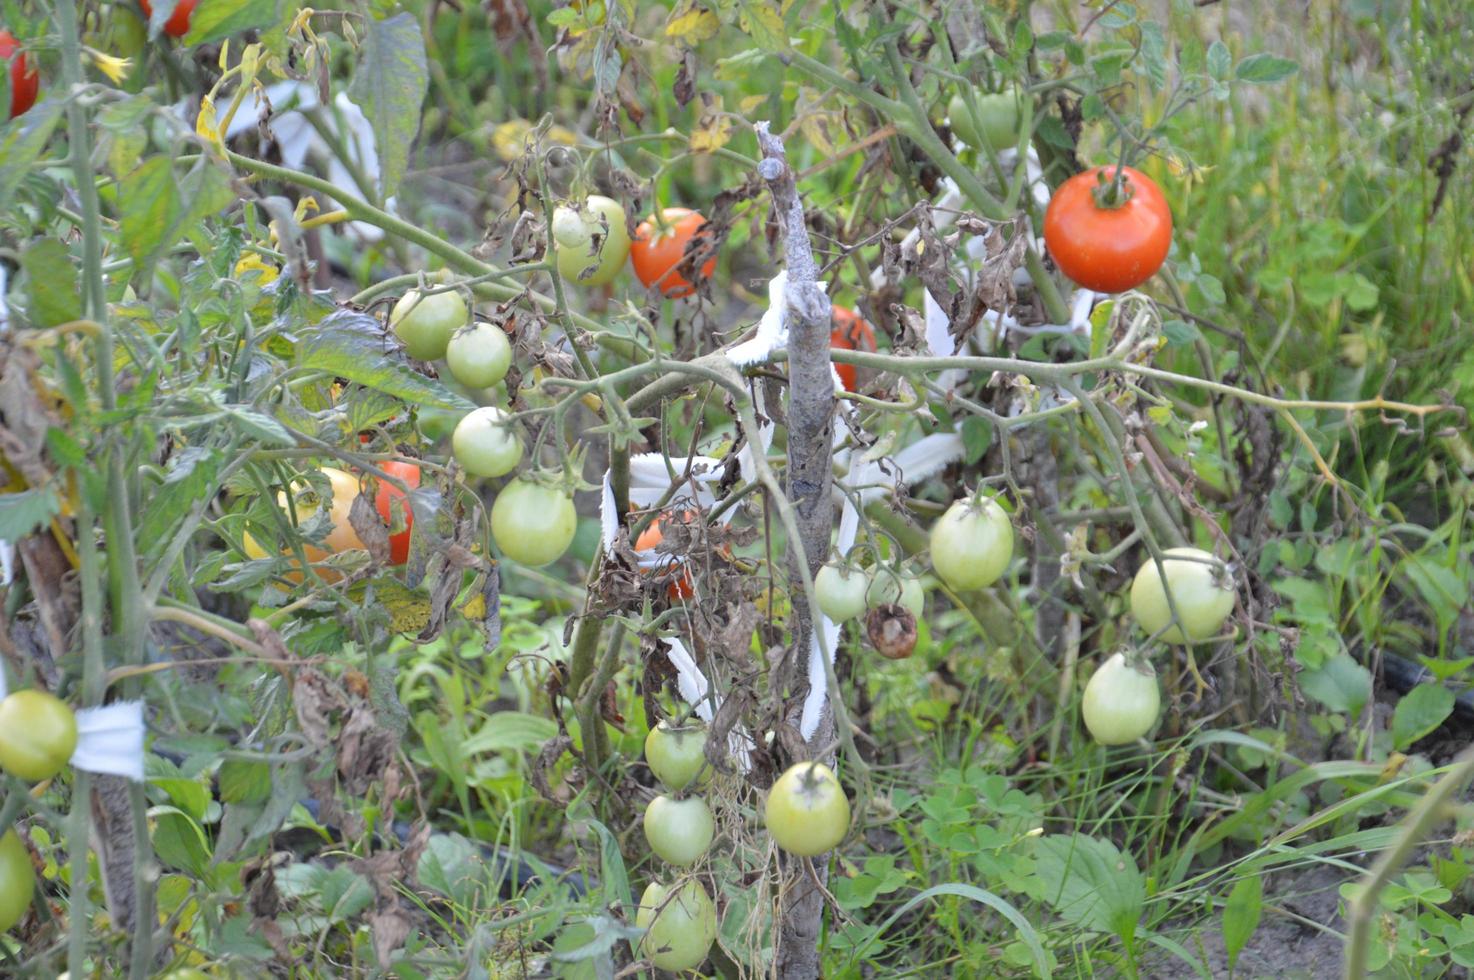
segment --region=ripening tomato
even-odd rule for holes
[[[468,324],[470,317],[465,301],[457,290],[445,290],[422,295],[418,290],[410,290],[393,307],[390,317],[390,325],[411,356],[422,361],[432,361],[445,356],[452,336]]]
[[[461,384],[474,389],[489,388],[501,382],[507,374],[512,362],[512,349],[505,330],[485,321],[472,324],[456,332],[448,342],[445,357],[452,376]]]
[[[817,856],[834,848],[845,836],[850,822],[850,806],[836,775],[826,766],[816,762],[800,762],[789,767],[773,785],[769,792],[764,811],[765,824],[775,843],[789,853],[801,856]]]
[[[663,532],[661,528],[662,517],[658,516],[643,530],[634,543],[634,550],[638,552],[651,551],[657,548],[663,540]],[[683,568],[682,575],[670,583],[667,589],[667,594],[671,601],[686,601],[694,596],[694,582],[689,568]],[[672,556],[668,564],[685,564]],[[683,516],[690,520],[694,515],[690,512]]]
[[[643,821],[643,830],[652,851],[663,860],[676,867],[688,867],[696,863],[709,849],[714,835],[714,820],[710,809],[702,797],[694,795],[680,800],[660,794],[648,804]]]
[[[11,693],[0,701],[0,768],[14,777],[31,782],[39,782],[53,777],[68,764],[76,747],[78,735],[75,715],[67,704],[48,692],[34,689],[23,689]]]
[[[15,118],[27,111],[34,105],[39,91],[39,77],[37,71],[29,69],[27,58],[24,52],[19,52],[20,44],[9,31],[0,29],[0,62],[9,61],[10,118]]]
[[[866,611],[866,595],[869,585],[869,578],[862,568],[826,565],[815,575],[814,584],[817,602],[823,614],[836,623],[856,618]]]
[[[375,506],[381,518],[392,530],[396,525],[396,520],[403,524],[403,530],[389,535],[390,563],[396,565],[406,564],[409,552],[411,532],[414,519],[403,490],[391,483],[380,479],[375,497]],[[387,461],[379,465],[380,469],[388,475],[399,478],[412,490],[419,487],[421,482],[421,470],[416,464],[403,461]]]
[[[9,829],[0,838],[0,932],[7,931],[19,922],[31,903],[35,887],[35,873],[29,851],[14,829]]]
[[[1208,552],[1193,548],[1175,548],[1165,550],[1161,573],[1150,556],[1135,575],[1130,595],[1131,610],[1136,619],[1149,634],[1161,633],[1161,639],[1169,643],[1184,643],[1184,632],[1188,643],[1196,643],[1217,635],[1234,607],[1233,579],[1223,564]],[[1174,624],[1167,596],[1168,589],[1181,621]],[[1163,584],[1162,572],[1166,575],[1167,588]]]
[[[1115,167],[1097,167],[1073,176],[1056,189],[1046,211],[1043,226],[1046,248],[1062,272],[1079,285],[1098,292],[1117,293],[1135,288],[1156,273],[1170,249],[1173,217],[1160,188],[1146,175],[1130,167],[1123,168],[1119,189],[1111,189]]]
[[[930,534],[930,552],[933,567],[941,579],[954,590],[963,591],[984,588],[996,582],[1007,569],[1013,550],[1013,530],[1008,514],[994,499],[983,497],[955,501],[932,528]]]
[[[694,721],[679,727],[663,720],[647,734],[644,745],[646,761],[653,774],[671,790],[678,792],[686,787],[700,776],[709,775],[710,769],[706,764],[705,749],[707,734],[704,725]]]
[[[630,251],[631,243],[626,226],[626,211],[618,202],[602,195],[590,195],[581,209],[561,205],[554,212],[552,227],[558,272],[562,279],[589,286],[602,286],[613,280],[623,266]]]
[[[667,298],[686,297],[695,291],[695,286],[676,270],[683,258],[689,243],[707,221],[697,212],[682,208],[667,208],[662,212],[663,228],[650,218],[638,225],[636,236],[630,247],[630,260],[636,276],[646,288],[657,286]],[[716,259],[713,255],[702,264],[699,273],[702,278],[708,278],[715,270]]]
[[[452,436],[452,449],[456,460],[469,474],[490,478],[503,476],[515,469],[523,454],[523,447],[506,412],[494,406],[485,406],[468,413],[457,425]]]
[[[517,563],[535,567],[549,564],[563,555],[572,542],[577,527],[577,515],[572,498],[556,488],[518,478],[511,481],[497,496],[491,510],[491,529],[494,540],[504,555]]]
[[[1143,660],[1130,664],[1122,653],[1115,653],[1097,669],[1088,682],[1082,700],[1081,710],[1084,723],[1097,742],[1103,745],[1119,745],[1134,742],[1148,733],[1156,722],[1160,711],[1160,695],[1154,670]]]
[[[188,32],[192,13],[196,6],[198,0],[179,0],[164,27],[165,33],[176,38],[181,38]],[[141,6],[146,17],[152,17],[152,6],[149,0],[140,0]]]
[[[648,885],[641,897],[635,920],[636,926],[647,930],[639,944],[639,953],[648,959],[658,969],[676,972],[694,969],[704,961],[716,937],[717,922],[714,904],[702,883],[694,878],[688,878],[676,889],[655,881]]]
[[[845,307],[836,305],[831,307],[833,327],[830,342],[832,349],[873,352],[877,350],[875,335],[870,325],[854,311]],[[845,391],[857,391],[857,370],[854,364],[834,364]]]
[[[349,515],[354,499],[359,495],[360,487],[358,479],[344,470],[324,466],[321,471],[329,480],[332,496],[328,503],[332,529],[323,541],[321,546],[305,543],[302,550],[310,563],[320,563],[331,555],[350,550],[361,550],[365,547],[349,520]],[[323,503],[316,490],[304,481],[291,490],[296,497],[293,502],[298,524],[305,523],[319,511]],[[243,540],[245,555],[253,560],[267,557],[267,551],[247,532]],[[341,573],[334,569],[321,569],[322,578],[331,582],[341,577]],[[278,506],[290,516],[287,491],[278,493]],[[289,580],[300,582],[304,576],[299,571],[286,574]]]

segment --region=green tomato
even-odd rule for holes
[[[843,840],[850,822],[850,805],[834,773],[827,766],[812,762],[801,762],[792,766],[782,774],[769,791],[764,812],[765,824],[775,843],[789,853],[801,856],[816,856],[830,851]]]
[[[520,564],[534,567],[549,564],[563,555],[573,540],[577,523],[577,515],[572,498],[556,489],[518,478],[509,483],[496,498],[491,511],[491,531],[497,546],[506,557]]]
[[[872,608],[885,604],[899,604],[919,618],[924,611],[924,592],[919,578],[893,569],[880,568],[872,574],[866,593],[867,607]]]
[[[390,325],[411,356],[425,362],[445,357],[450,339],[455,332],[466,326],[469,321],[469,313],[465,302],[457,290],[449,290],[421,295],[418,290],[410,290],[396,303],[391,312]]]
[[[1116,653],[1106,660],[1092,675],[1083,694],[1081,709],[1085,726],[1098,743],[1109,746],[1132,743],[1146,735],[1156,723],[1160,710],[1160,696],[1155,673],[1145,661],[1137,665],[1129,664],[1122,653]]]
[[[643,830],[652,851],[663,860],[677,867],[687,867],[697,862],[708,851],[714,835],[714,821],[712,813],[702,797],[693,796],[678,800],[662,794],[654,798],[648,805],[644,815]]]
[[[694,725],[673,728],[667,721],[662,721],[647,734],[644,745],[646,761],[653,774],[670,789],[678,792],[688,786],[701,774],[710,772],[705,760],[706,730],[704,726]]]
[[[1130,595],[1131,612],[1148,634],[1158,634],[1167,643],[1183,643],[1186,632],[1186,642],[1195,643],[1217,635],[1233,609],[1234,595],[1232,578],[1222,563],[1209,553],[1196,548],[1176,548],[1165,551],[1162,566],[1167,582],[1166,588],[1155,562],[1149,557],[1135,576]],[[1174,624],[1167,596],[1168,588],[1182,622]]]
[[[987,587],[997,581],[1005,572],[1012,557],[1014,538],[1010,517],[994,499],[956,500],[933,526],[930,533],[930,550],[933,567],[940,578],[956,591],[967,591]]]
[[[511,472],[521,459],[523,451],[522,444],[512,427],[510,417],[502,410],[492,405],[472,410],[457,425],[452,436],[452,448],[456,461],[470,474],[483,477],[499,477]]]
[[[856,618],[866,611],[866,596],[869,585],[869,576],[860,568],[825,565],[815,577],[814,584],[818,603],[825,616],[837,623]]]
[[[591,195],[580,210],[564,206],[555,209],[552,225],[558,272],[563,279],[589,286],[602,286],[613,280],[624,266],[629,253],[631,243],[626,226],[626,212],[618,202],[600,195]]]
[[[456,332],[449,340],[445,356],[450,372],[458,382],[472,389],[488,388],[499,383],[505,378],[512,361],[512,349],[504,330],[488,322],[478,322]]]
[[[952,130],[965,144],[976,149],[988,149],[995,152],[1014,147],[1018,139],[1021,117],[1020,98],[1016,90],[992,94],[978,94],[974,96],[972,110],[962,95],[954,95],[948,104],[948,119]]]
[[[160,977],[159,980],[211,980],[210,975],[199,969],[192,967],[182,967],[174,970]]]
[[[717,922],[714,904],[704,886],[693,878],[685,881],[676,890],[658,882],[651,882],[642,895],[635,922],[636,926],[647,930],[639,945],[639,954],[648,959],[658,969],[676,972],[694,969],[704,961],[716,937]]]
[[[8,931],[20,920],[31,903],[35,887],[35,875],[29,852],[13,828],[0,835],[0,932]]]
[[[70,707],[50,693],[33,689],[23,689],[11,693],[0,702],[0,767],[14,777],[32,782],[38,782],[52,777],[67,765],[76,747],[78,735],[75,716]]]

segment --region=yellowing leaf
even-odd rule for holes
[[[752,37],[758,46],[766,50],[785,50],[789,47],[786,28],[779,10],[762,0],[743,5],[739,21],[741,28]]]
[[[712,38],[720,31],[720,22],[714,14],[694,4],[686,3],[676,9],[668,19],[665,31],[666,36],[693,47],[702,41]]]
[[[730,141],[734,127],[731,117],[719,111],[703,113],[691,135],[689,143],[691,150],[695,152],[711,152],[724,146]]]
[[[739,103],[739,107],[740,111],[744,116],[749,115],[755,111],[768,100],[769,96],[765,94],[746,96]]]
[[[225,152],[225,147],[215,108],[214,100],[211,96],[207,95],[202,98],[201,108],[197,117],[196,130],[198,135],[212,145],[219,154],[223,156]]]

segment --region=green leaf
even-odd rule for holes
[[[60,511],[60,501],[51,486],[11,493],[0,494],[0,540],[17,542],[35,531],[48,525]]]
[[[188,47],[216,41],[252,30],[269,27],[278,23],[282,15],[281,0],[200,0],[190,19],[190,28],[182,42]]]
[[[1301,689],[1331,710],[1355,715],[1359,713],[1371,695],[1372,681],[1370,672],[1343,651],[1330,656],[1318,670],[1301,672],[1298,679]]]
[[[1295,61],[1268,54],[1259,53],[1245,57],[1236,67],[1235,76],[1237,80],[1256,84],[1277,82],[1298,73],[1299,67]]]
[[[492,714],[484,725],[461,744],[461,752],[467,756],[480,753],[525,750],[539,746],[557,735],[557,725],[552,719],[515,711],[500,711]]]
[[[1256,929],[1262,912],[1262,878],[1255,876],[1239,879],[1230,891],[1224,907],[1222,918],[1222,934],[1231,973],[1240,953]]]
[[[1175,347],[1190,346],[1202,336],[1198,328],[1189,322],[1179,319],[1170,319],[1163,324],[1163,332],[1169,347]]]
[[[153,807],[149,813],[154,818],[153,845],[155,854],[165,866],[184,871],[198,878],[204,877],[209,865],[210,855],[204,832],[195,821],[174,806]]]
[[[458,834],[432,834],[418,862],[417,876],[420,883],[461,905],[471,907],[483,882],[482,859],[475,847],[468,839]]]
[[[297,443],[295,438],[285,426],[270,416],[240,405],[224,406],[225,415],[235,427],[252,440],[265,446],[295,447]]]
[[[225,803],[262,803],[269,799],[271,792],[271,772],[267,762],[244,759],[228,758],[223,761],[218,774],[220,800]]]
[[[1463,608],[1469,589],[1458,572],[1424,555],[1411,555],[1398,566],[1417,590],[1418,594],[1428,605],[1439,623],[1443,624],[1452,623]]]
[[[0,129],[4,136],[0,141],[0,161],[5,162],[0,168],[0,214],[7,211],[14,193],[31,170],[32,166],[45,150],[53,132],[60,120],[62,111],[66,103],[59,99],[46,99]]]
[[[980,460],[991,445],[994,433],[992,422],[969,414],[961,423],[960,430],[964,448],[964,462],[968,465],[974,464]]]
[[[360,61],[349,89],[349,97],[361,107],[374,132],[381,172],[379,193],[384,197],[392,197],[407,167],[410,147],[418,131],[422,105],[429,85],[424,41],[417,19],[411,13],[401,13],[382,20],[370,19],[366,22]]]
[[[1116,935],[1129,945],[1142,914],[1146,895],[1144,882],[1132,856],[1117,849],[1112,842],[1077,834],[1041,836],[1036,843],[1036,873],[1044,885],[1042,897],[1067,923]]]
[[[21,263],[27,274],[30,299],[28,311],[30,321],[34,327],[45,328],[82,319],[82,308],[76,270],[71,254],[65,245],[57,239],[48,237],[35,240],[22,254]]]
[[[298,358],[302,366],[325,371],[388,394],[408,404],[438,408],[465,413],[475,409],[474,404],[413,370],[394,358],[378,321],[363,314],[344,311],[328,316],[299,343]]]
[[[177,238],[184,212],[179,185],[174,176],[172,161],[164,157],[152,157],[122,179],[119,197],[123,243],[129,254],[140,267]]]
[[[1404,750],[1439,727],[1452,713],[1455,703],[1455,695],[1442,685],[1435,683],[1424,683],[1415,687],[1400,699],[1394,711],[1392,726],[1393,739],[1397,749]]]
[[[1220,81],[1227,80],[1230,76],[1232,68],[1232,57],[1226,45],[1221,41],[1215,40],[1208,49],[1206,59],[1206,70],[1211,79]]]
[[[587,824],[598,836],[600,844],[600,881],[607,897],[631,910],[635,907],[623,857],[618,838],[602,823],[594,819],[589,819]]]
[[[765,0],[743,0],[739,4],[739,27],[750,36],[758,47],[766,51],[786,51],[789,46],[788,34],[779,11],[775,5]]]

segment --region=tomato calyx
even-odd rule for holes
[[[1110,169],[1111,173],[1107,175],[1107,169],[1103,168],[1096,172],[1097,185],[1091,192],[1097,208],[1103,210],[1117,210],[1126,207],[1135,196],[1137,190],[1124,172],[1124,167],[1118,166]]]

